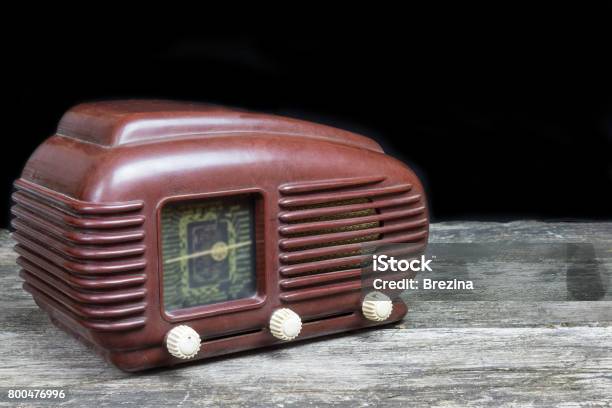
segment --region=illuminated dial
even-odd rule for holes
[[[251,197],[243,197],[171,203],[163,207],[161,216],[162,238],[163,290],[164,306],[168,311],[250,297],[254,295],[256,288],[253,201]]]

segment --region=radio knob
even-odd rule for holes
[[[183,325],[172,328],[167,334],[166,339],[166,346],[169,353],[173,356],[182,359],[189,359],[196,356],[200,349],[201,343],[201,339],[197,332],[189,326]]]
[[[377,292],[372,292],[365,296],[362,305],[362,313],[368,320],[377,321],[383,321],[389,318],[393,309],[393,305],[391,299],[383,293]]]
[[[301,331],[302,327],[302,322],[300,317],[298,314],[287,308],[283,308],[275,311],[270,318],[270,330],[273,336],[279,339],[287,341],[295,339]]]

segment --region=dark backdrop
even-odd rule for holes
[[[412,165],[425,182],[434,219],[511,219],[606,218],[612,216],[612,109],[609,29],[605,18],[595,19],[576,27],[562,20],[536,34],[516,35],[525,29],[521,22],[496,31],[496,21],[479,30],[451,29],[441,34],[436,27],[416,30],[400,26],[376,28],[358,23],[346,26],[310,24],[308,29],[290,24],[264,29],[256,25],[244,29],[219,32],[148,27],[128,33],[83,26],[61,32],[52,28],[33,36],[12,33],[5,55],[11,74],[5,77],[9,107],[5,123],[3,171],[0,181],[2,197],[0,209],[3,225],[8,225],[11,182],[16,178],[29,155],[41,141],[52,133],[63,112],[77,102],[108,98],[147,97],[194,100],[238,106],[312,120],[363,133],[379,141],[388,153]]]

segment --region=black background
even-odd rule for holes
[[[219,103],[317,121],[362,133],[379,141],[388,153],[410,164],[424,180],[435,220],[464,219],[603,219],[612,216],[612,116],[609,9],[577,13],[573,8],[554,14],[549,10],[516,13],[502,20],[481,11],[475,18],[450,12],[443,21],[434,11],[427,23],[419,24],[419,16],[408,14],[397,19],[385,15],[339,20],[314,20],[237,24],[229,29],[210,28],[210,24],[149,24],[134,29],[132,22],[109,20],[100,25],[58,23],[36,27],[35,34],[24,28],[5,37],[5,61],[11,73],[5,75],[6,100],[4,170],[0,179],[2,225],[8,225],[11,185],[30,154],[53,131],[64,110],[82,101],[110,98],[154,97]]]

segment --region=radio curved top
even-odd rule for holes
[[[57,134],[63,136],[108,147],[156,142],[196,137],[204,138],[233,136],[260,133],[285,135],[289,137],[316,139],[382,152],[382,148],[374,141],[366,137],[332,127],[295,119],[267,114],[255,113],[209,104],[156,100],[116,100],[80,104],[66,112],[58,125]]]

